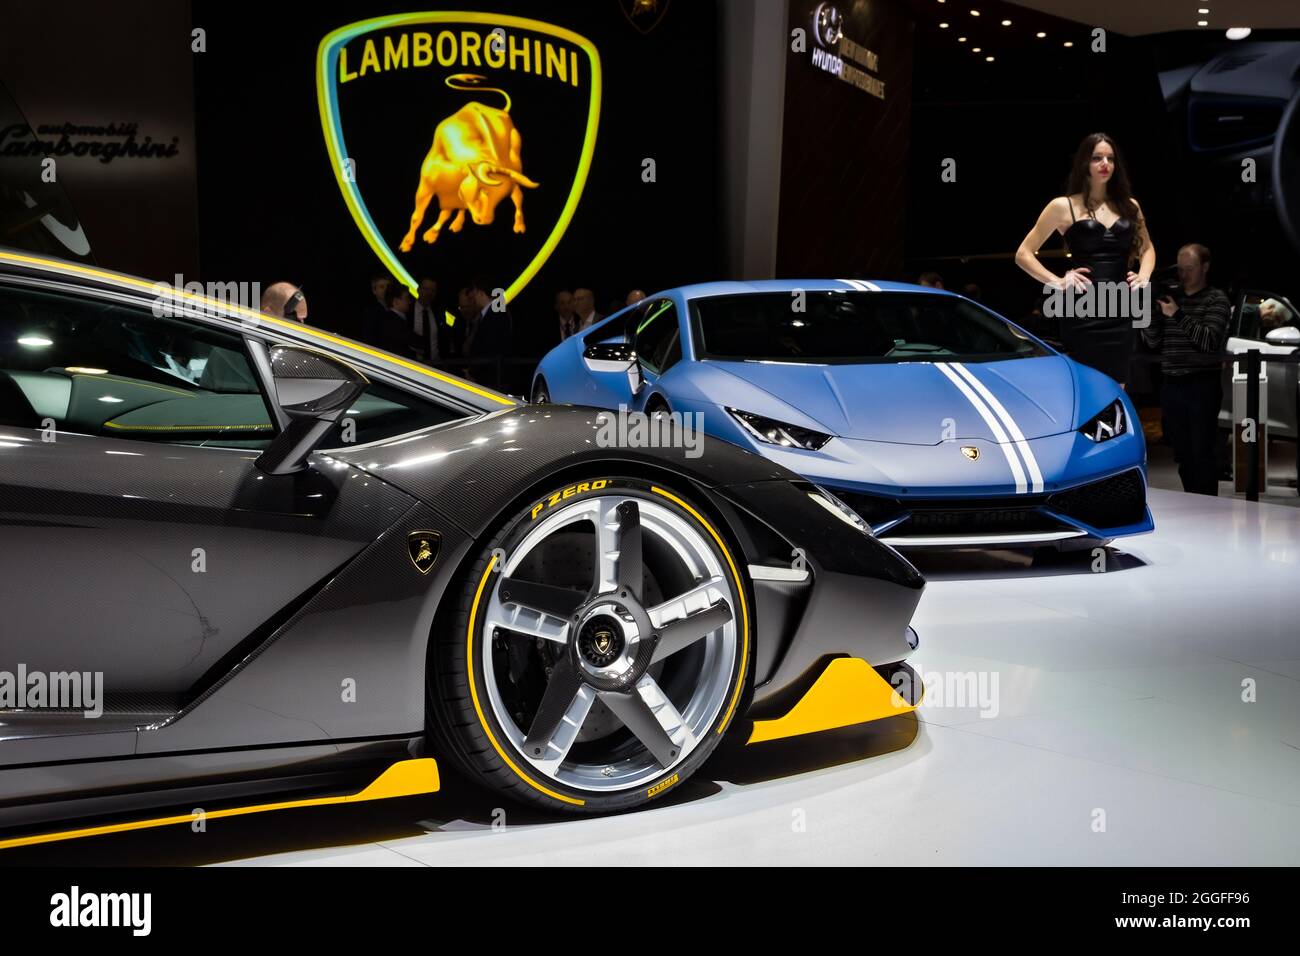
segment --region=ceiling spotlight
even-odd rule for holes
[[[1046,37],[1046,33],[1042,31],[1040,31],[1035,34],[1037,38],[1044,38]]]
[[[1071,41],[1065,41],[1063,44],[1064,47],[1069,48],[1073,46],[1073,42]]]
[[[1208,15],[1211,11],[1207,8],[1198,8],[1197,13],[1203,15]]]
[[[949,27],[949,23],[945,22],[942,22],[938,25],[940,29],[946,29]]]
[[[1246,38],[1250,35],[1252,31],[1250,27],[1233,27],[1226,30],[1226,38],[1230,40],[1241,40]]]
[[[994,62],[994,56],[990,55],[985,58],[987,63],[988,62]]]
[[[1008,19],[1001,20],[1001,26],[1008,27],[1012,25],[1012,21]]]
[[[972,47],[972,52],[976,53],[977,54],[981,52],[981,48],[979,47],[974,47],[973,49]]]
[[[963,43],[967,41],[966,37],[963,36],[958,38],[958,42]]]
[[[1200,20],[1196,22],[1198,27],[1204,27],[1208,26],[1208,21],[1204,20]]]
[[[974,17],[980,16],[980,12],[976,9],[970,10],[970,15]]]

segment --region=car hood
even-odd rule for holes
[[[701,364],[708,369],[700,386],[719,404],[822,430],[842,437],[874,441],[932,445],[947,439],[977,438],[995,441],[1018,437],[1030,439],[1066,432],[1075,427],[1075,381],[1065,357],[1053,355],[991,362],[913,362],[881,364],[821,365],[788,363],[707,361]]]

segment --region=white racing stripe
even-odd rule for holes
[[[1026,493],[1028,487],[1024,471],[1019,460],[1016,456],[1009,438],[999,421],[965,381],[945,363],[933,363],[962,393],[992,431],[998,446],[1002,451],[1012,472],[1015,482],[1017,495]]]
[[[870,291],[881,291],[879,286],[865,280],[853,279],[840,279],[840,281],[850,285],[856,290],[861,292]]]
[[[1029,472],[1031,486],[1030,492],[1037,493],[1044,491],[1044,483],[1042,474],[1032,450],[1018,425],[993,393],[961,363],[953,362],[950,366],[970,383],[1002,421],[1020,453]]]

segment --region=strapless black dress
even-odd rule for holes
[[[1066,353],[1072,358],[1106,374],[1123,384],[1127,382],[1135,337],[1131,315],[1086,318],[1066,317],[1062,318],[1061,337]],[[1134,226],[1128,218],[1122,216],[1108,229],[1094,218],[1076,219],[1063,234],[1072,257],[1069,265],[1073,269],[1088,267],[1088,276],[1093,282],[1126,283]]]

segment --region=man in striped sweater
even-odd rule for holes
[[[1174,449],[1184,491],[1215,496],[1218,490],[1216,451],[1218,440],[1218,414],[1222,400],[1221,371],[1219,364],[1205,364],[1205,356],[1223,350],[1230,314],[1230,303],[1225,293],[1206,284],[1211,254],[1204,245],[1190,244],[1180,248],[1177,260],[1181,294],[1157,299],[1158,310],[1142,333],[1147,343],[1160,351],[1163,376],[1161,399],[1165,432]]]

